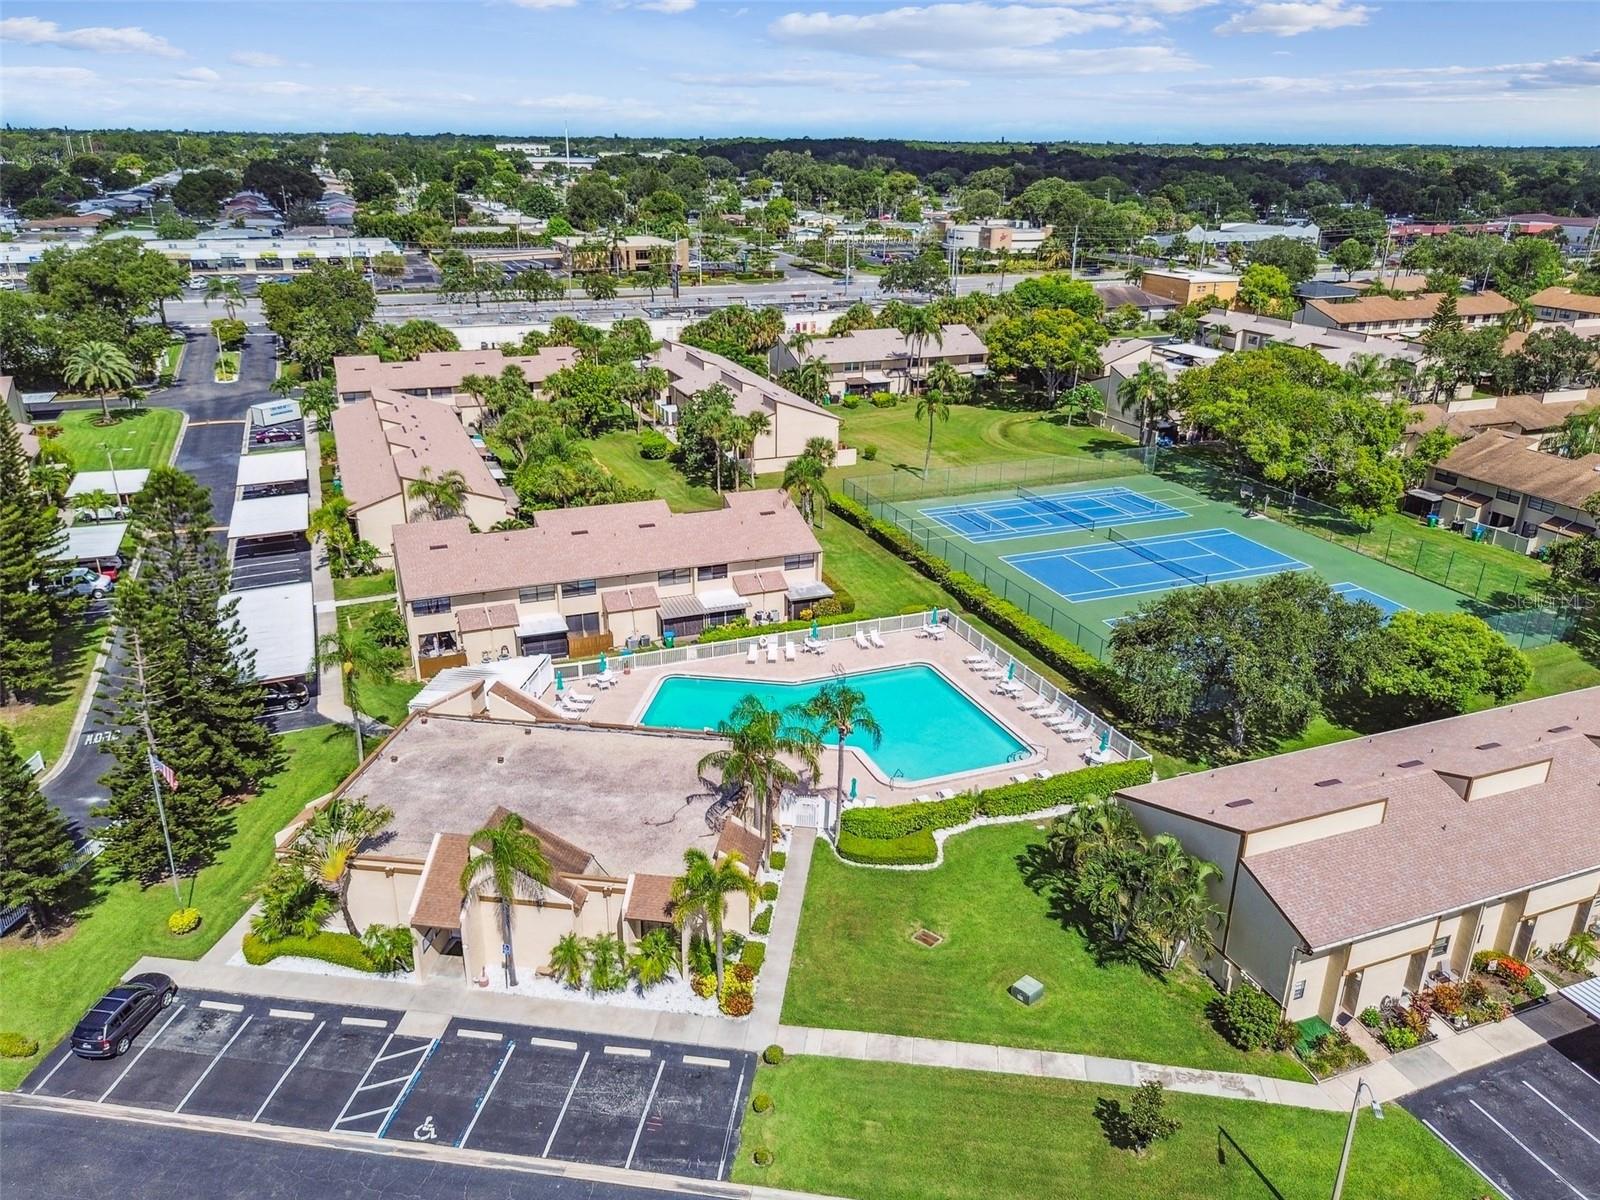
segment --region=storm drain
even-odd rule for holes
[[[940,944],[945,940],[944,936],[925,928],[918,928],[911,936],[911,940],[923,946],[931,948]]]

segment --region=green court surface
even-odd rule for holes
[[[995,465],[991,470],[936,472],[928,481],[902,476],[853,481],[846,490],[878,517],[901,526],[923,547],[1092,652],[1104,658],[1114,622],[1143,601],[1202,582],[1253,581],[1285,569],[1314,571],[1343,594],[1373,601],[1388,614],[1401,609],[1470,613],[1484,617],[1519,645],[1539,645],[1551,638],[1518,628],[1526,619],[1271,516],[1249,515],[1238,496],[1213,488],[1208,496],[1163,474],[1151,474],[1136,454]],[[1095,520],[1093,529],[1082,526],[1085,515]]]

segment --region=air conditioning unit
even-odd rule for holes
[[[1045,991],[1043,984],[1031,976],[1023,976],[1008,988],[1008,994],[1025,1006],[1030,1006],[1042,999]]]

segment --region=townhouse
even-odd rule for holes
[[[1292,345],[1313,350],[1332,363],[1345,369],[1358,356],[1374,355],[1386,361],[1400,359],[1419,365],[1424,356],[1420,348],[1387,337],[1295,321],[1287,321],[1246,312],[1214,310],[1199,320],[1199,339],[1203,344],[1231,352],[1257,349],[1274,344]]]
[[[1399,299],[1376,296],[1344,301],[1310,300],[1296,315],[1297,322],[1356,332],[1406,338],[1422,332],[1434,317],[1443,294],[1434,292]],[[1481,293],[1456,297],[1458,314],[1464,327],[1474,329],[1494,324],[1514,310],[1512,302],[1492,290]]]
[[[550,376],[578,361],[574,347],[550,346],[530,355],[507,355],[498,349],[429,352],[409,361],[385,363],[373,355],[342,356],[334,359],[336,392],[341,402],[347,404],[389,394],[430,400],[453,410],[463,425],[474,430],[482,424],[483,412],[481,398],[462,390],[462,382],[469,376],[500,376],[509,365],[517,367],[535,393]]]
[[[1139,281],[1139,287],[1146,292],[1170,301],[1177,307],[1182,307],[1203,299],[1212,299],[1221,307],[1229,306],[1238,293],[1239,276],[1229,273],[1168,267],[1144,269]]]
[[[1486,432],[1465,442],[1429,470],[1428,489],[1439,498],[1435,502],[1440,522],[1458,530],[1480,525],[1492,530],[1506,530],[1527,542],[1525,549],[1532,554],[1558,538],[1595,534],[1597,521],[1582,508],[1587,500],[1600,493],[1600,452],[1572,458],[1539,450],[1537,442],[1513,432]]]
[[[1596,923],[1600,878],[1600,688],[1593,688],[1135,787],[1118,795],[1147,834],[1171,833],[1191,852],[1222,868],[1210,891],[1222,917],[1205,970],[1226,989],[1247,978],[1276,998],[1290,1021],[1316,1017],[1338,1023],[1444,975],[1460,978],[1478,950],[1495,950],[1526,957]]]
[[[1408,436],[1419,437],[1441,426],[1458,437],[1469,438],[1481,433],[1495,431],[1531,437],[1536,441],[1558,429],[1570,414],[1600,405],[1600,389],[1576,388],[1537,393],[1502,396],[1469,397],[1450,400],[1442,405],[1432,404],[1414,406]]]
[[[835,465],[846,466],[855,463],[855,451],[840,446],[840,416],[795,394],[787,388],[723,356],[668,339],[651,354],[650,363],[664,370],[669,383],[656,404],[656,420],[669,428],[677,424],[682,405],[707,388],[720,385],[732,393],[734,412],[741,417],[761,412],[769,419],[766,430],[758,435],[748,452],[747,463],[753,475],[783,470],[793,459],[802,454],[811,438],[822,438],[835,448]]]
[[[1571,288],[1552,285],[1529,296],[1537,321],[1573,325],[1582,321],[1591,321],[1600,317],[1600,296],[1575,292]]]
[[[942,325],[941,335],[915,348],[897,329],[864,329],[833,337],[782,340],[769,352],[770,365],[775,374],[794,368],[809,360],[821,361],[827,369],[829,394],[836,399],[850,393],[888,392],[894,394],[910,394],[936,363],[945,362],[970,379],[987,374],[987,348],[978,335],[965,324]]]
[[[758,490],[726,494],[721,509],[676,514],[661,500],[537,512],[529,529],[474,533],[465,518],[400,525],[392,531],[396,586],[406,622],[410,657],[424,679],[448,667],[528,655],[579,656],[615,647],[688,638],[737,618],[792,619],[833,593],[822,578],[822,548],[799,510],[782,490]]]
[[[1154,365],[1170,383],[1191,368],[1210,365],[1224,356],[1224,351],[1208,346],[1183,343],[1161,343],[1142,338],[1113,339],[1100,349],[1102,371],[1098,378],[1089,381],[1100,393],[1105,406],[1104,422],[1107,427],[1143,442],[1150,433],[1172,435],[1181,413],[1158,414],[1150,425],[1145,424],[1135,404],[1123,395],[1123,386],[1146,363]]]

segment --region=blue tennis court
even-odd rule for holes
[[[1366,602],[1378,608],[1386,620],[1398,612],[1408,610],[1406,606],[1353,582],[1343,582],[1332,586],[1331,590],[1336,594],[1351,602]]]
[[[1269,575],[1284,571],[1308,569],[1308,565],[1228,529],[1216,528],[1197,532],[1163,535],[1136,540],[1116,538],[1081,546],[1007,556],[1002,560],[1071,602],[1084,602]]]
[[[1083,530],[1179,518],[1188,515],[1183,511],[1123,486],[1092,490],[1042,493],[1019,488],[1016,496],[978,502],[934,507],[922,511],[922,515],[974,543],[986,543],[1064,531]]]

